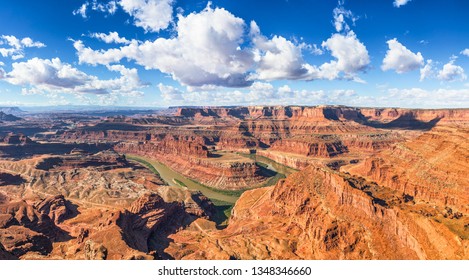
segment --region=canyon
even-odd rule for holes
[[[37,116],[22,113],[21,118],[11,119],[0,124],[0,259],[327,259],[467,259],[469,255],[469,142],[469,109],[360,108],[340,106],[235,106],[231,107],[189,107],[171,108],[161,113],[128,115],[60,114]]]

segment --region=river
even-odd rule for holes
[[[206,196],[211,199],[225,202],[229,204],[234,204],[238,200],[239,196],[235,194],[230,194],[214,190],[186,177],[167,166],[155,160],[137,155],[132,154],[128,154],[127,157],[134,160],[146,162],[154,167],[160,175],[163,180],[167,182],[170,186],[184,187],[185,186],[190,189],[202,191],[201,192]],[[266,168],[278,173],[286,175],[286,176],[296,171],[294,169],[287,167],[265,157],[245,154],[240,154],[241,155],[253,159],[257,162],[263,164]],[[177,182],[182,182],[183,186]],[[271,183],[275,185],[276,181]]]
[[[230,204],[234,204],[239,197],[237,196],[229,195],[219,192],[215,191],[184,176],[165,165],[155,160],[137,155],[130,154],[126,156],[130,159],[136,159],[147,162],[153,166],[158,172],[163,180],[167,182],[170,186],[183,187],[175,181],[177,180],[181,182],[190,189],[197,190],[201,191],[204,195],[211,199],[214,199],[226,202]]]

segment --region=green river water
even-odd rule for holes
[[[184,176],[158,161],[148,158],[131,154],[126,155],[129,159],[138,161],[145,164],[146,163],[151,165],[159,174],[164,181],[171,186],[176,186],[181,187],[181,185],[191,189],[200,191],[209,198],[234,204],[240,195],[240,192],[219,191],[206,186]],[[296,171],[296,170],[278,163],[265,157],[246,154],[238,154],[254,160],[263,167],[278,174],[271,179],[267,185],[274,185],[278,180],[287,176]]]
[[[137,161],[156,173],[170,186],[182,187],[186,187],[189,189],[200,191],[212,201],[216,207],[217,211],[214,221],[220,226],[225,226],[228,219],[231,214],[231,210],[243,191],[226,191],[213,189],[186,177],[167,166],[155,160],[137,155],[131,154],[127,154],[126,157],[131,160]],[[265,169],[266,172],[273,176],[268,180],[264,186],[274,185],[281,179],[296,171],[296,170],[280,164],[274,161],[264,157],[248,154],[238,154],[240,155],[255,160],[258,165]]]

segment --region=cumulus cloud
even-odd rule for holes
[[[350,31],[350,26],[347,24],[346,19],[347,19],[351,20],[353,25],[355,24],[355,23],[359,18],[352,13],[352,11],[345,9],[343,5],[344,5],[344,0],[339,0],[338,5],[333,11],[334,26],[337,32],[341,32],[343,31],[347,32]]]
[[[461,50],[461,54],[469,57],[469,48],[464,49],[462,52]]]
[[[359,41],[354,32],[350,31],[346,35],[340,34],[335,34],[329,39],[322,43],[323,47],[331,51],[331,55],[337,59],[321,66],[322,76],[331,79],[337,78],[338,72],[342,72],[345,74],[345,78],[352,79],[357,79],[357,72],[365,71],[370,62],[369,55],[365,45]]]
[[[404,46],[395,38],[386,42],[389,48],[384,59],[381,67],[383,71],[391,70],[395,70],[399,74],[415,70],[422,66],[424,62],[424,58],[420,52],[416,54],[411,51]]]
[[[23,91],[24,94],[58,93],[87,94],[108,94],[112,93],[129,94],[138,94],[138,89],[145,86],[140,80],[136,69],[128,69],[120,65],[115,65],[109,68],[110,71],[120,72],[120,77],[115,79],[101,80],[94,76],[89,75],[75,68],[69,64],[62,62],[59,58],[47,59],[34,58],[25,62],[13,63],[11,72],[5,74],[2,79],[13,85],[24,86]]]
[[[176,80],[185,85],[194,86],[215,85],[219,86],[236,87],[248,86],[252,83],[247,80],[247,72],[252,65],[252,52],[241,48],[244,36],[245,24],[243,20],[236,17],[224,9],[217,8],[212,10],[209,6],[200,13],[191,13],[185,17],[180,15],[176,30],[178,35],[173,38],[159,38],[153,41],[146,41],[142,43],[133,40],[129,45],[118,48],[103,50],[94,50],[84,46],[83,41],[75,41],[74,46],[77,51],[80,63],[86,63],[94,65],[101,64],[107,65],[118,62],[125,57],[132,60],[148,69],[156,69],[171,75]]]
[[[422,81],[431,77],[434,75],[433,66],[433,61],[431,60],[427,60],[425,66],[420,69],[420,81]]]
[[[77,9],[72,12],[73,15],[79,15],[84,18],[87,18],[87,10],[89,3],[87,2],[83,4]]]
[[[440,80],[452,82],[455,81],[463,81],[467,79],[467,77],[462,67],[454,64],[454,59],[451,60],[451,61],[444,65],[442,69],[438,72],[437,78]]]
[[[157,86],[161,94],[161,97],[166,101],[172,101],[170,102],[177,101],[182,101],[184,100],[183,93],[182,91],[172,86],[161,84],[163,83],[159,83],[158,86]]]
[[[359,81],[358,72],[365,71],[370,61],[368,52],[364,44],[359,41],[353,31],[342,34],[336,34],[321,44],[322,50],[316,46],[298,42],[275,35],[269,38],[263,35],[255,22],[251,22],[249,29],[243,19],[239,18],[222,8],[212,8],[209,4],[203,11],[191,13],[185,16],[179,13],[173,36],[169,38],[159,37],[153,41],[149,40],[142,42],[118,37],[118,33],[100,34],[92,35],[106,42],[121,42],[127,45],[116,48],[96,50],[86,46],[81,40],[73,41],[80,64],[107,65],[118,63],[123,59],[131,60],[147,69],[155,69],[167,74],[183,85],[202,89],[209,87],[247,87],[257,80],[267,81],[276,80],[307,80],[344,78]],[[317,54],[330,51],[334,60],[319,66],[311,65],[304,60],[303,51],[310,51]]]
[[[123,37],[120,37],[118,33],[116,32],[109,32],[109,34],[101,33],[94,33],[90,34],[90,37],[98,39],[103,41],[106,43],[111,44],[109,43],[125,44],[129,44],[132,42]]]
[[[0,45],[9,45],[5,48],[0,48],[0,54],[4,57],[10,57],[14,60],[20,59],[25,56],[24,51],[25,48],[41,48],[47,46],[39,41],[33,41],[30,37],[26,37],[22,39],[17,38],[11,35],[2,35],[0,38]]]
[[[121,0],[117,3],[123,8],[123,10],[134,18],[134,24],[139,27],[142,27],[145,31],[150,32],[157,32],[166,29],[172,21],[173,7],[174,0]]]
[[[107,13],[113,15],[117,10],[117,2],[115,1],[110,1],[106,4],[101,3],[96,0],[91,1],[93,2],[86,1],[88,2],[83,3],[79,8],[73,11],[72,12],[73,15],[79,15],[83,18],[88,18],[87,11],[89,9],[100,12]]]
[[[287,79],[308,79],[314,71],[309,71],[308,67],[303,59],[302,50],[306,45],[297,45],[281,36],[275,36],[270,40],[262,35],[259,28],[255,22],[251,22],[251,34],[254,46],[254,60],[258,65],[254,78],[264,80]]]
[[[393,5],[398,8],[405,5],[412,0],[394,0]]]
[[[92,10],[110,14],[113,15],[117,10],[117,5],[116,1],[109,1],[107,4],[99,3],[95,0],[92,3],[91,8]]]
[[[97,65],[108,65],[111,63],[115,63],[120,61],[125,55],[128,45],[124,48],[117,49],[99,50],[94,50],[88,47],[85,47],[81,40],[78,40],[73,43],[74,48],[78,51],[77,52],[80,65],[84,63],[96,66]],[[134,49],[137,47],[134,45],[138,43],[136,41],[133,45]]]

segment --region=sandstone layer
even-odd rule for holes
[[[448,225],[467,222],[467,216],[457,218],[445,216],[445,209],[414,201],[400,193],[360,178],[317,167],[311,166],[298,173],[291,175],[284,181],[275,186],[245,192],[235,206],[228,228],[218,232],[212,225],[202,221],[197,222],[206,226],[194,226],[170,236],[174,241],[166,251],[171,256],[182,259],[466,259],[469,253],[467,235],[463,235]]]
[[[180,230],[198,218],[208,219],[214,215],[213,204],[201,193],[168,186],[157,176],[141,166],[130,163],[122,155],[109,151],[92,154],[79,150],[74,150],[71,154],[42,156],[16,161],[0,160],[0,169],[9,172],[1,173],[0,208],[0,259],[143,259],[168,258],[164,251],[169,242],[167,236]]]

